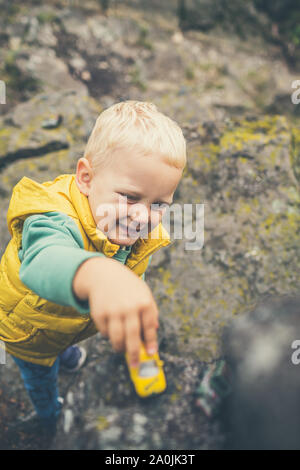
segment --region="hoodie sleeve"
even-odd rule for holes
[[[78,268],[84,261],[92,257],[104,257],[104,253],[85,251],[81,234],[74,220],[62,212],[48,212],[27,217],[23,225],[22,240],[22,246],[18,253],[21,264],[19,275],[22,282],[39,296],[57,304],[74,307],[81,314],[89,313],[88,301],[80,301],[75,295],[72,288],[73,279]]]

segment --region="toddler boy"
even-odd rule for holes
[[[61,405],[57,388],[57,376],[60,365],[69,371],[77,370],[85,360],[85,351],[75,344],[98,332],[109,338],[115,351],[127,351],[132,365],[138,366],[140,345],[143,340],[149,355],[157,352],[158,309],[150,289],[144,281],[144,274],[152,256],[157,250],[170,243],[169,235],[160,222],[168,204],[170,204],[186,163],[186,144],[181,130],[175,122],[158,111],[151,102],[126,101],[114,105],[101,113],[89,138],[84,155],[77,163],[76,174],[64,174],[51,181],[40,184],[26,177],[22,178],[14,188],[7,215],[8,227],[12,237],[1,260],[0,269],[0,337],[18,365],[37,414],[39,424],[54,432]]]

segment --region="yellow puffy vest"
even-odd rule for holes
[[[21,265],[18,255],[22,242],[22,230],[24,221],[29,215],[57,211],[63,212],[72,218],[78,226],[83,239],[85,250],[101,252],[108,257],[114,257],[120,246],[112,243],[108,239],[96,226],[89,205],[87,197],[81,193],[76,183],[74,174],[65,174],[58,177],[54,180],[40,184],[26,177],[22,178],[14,188],[7,214],[8,227],[12,237],[6,248],[0,263],[0,339],[4,342],[7,351],[17,357],[30,362],[47,366],[51,366],[59,354],[68,347],[98,332],[97,331],[89,314],[81,314],[74,308],[59,305],[42,298],[22,283],[19,277],[19,270]],[[170,243],[170,236],[160,223],[151,233],[148,239],[139,238],[132,247],[131,252],[126,261],[126,265],[141,278],[147,267],[150,255],[162,247]]]

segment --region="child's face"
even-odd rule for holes
[[[152,204],[171,204],[173,200],[173,195],[181,178],[183,169],[179,169],[172,167],[166,163],[161,158],[154,155],[150,157],[142,156],[137,157],[123,150],[121,157],[113,160],[107,167],[97,169],[94,174],[87,159],[82,158],[77,162],[76,181],[81,192],[87,196],[93,217],[97,226],[107,237],[113,243],[120,245],[132,245],[139,237],[143,238],[159,224],[166,209],[151,207]],[[109,205],[109,212],[105,212],[105,205]],[[135,229],[128,232],[128,226]]]

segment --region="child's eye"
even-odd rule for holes
[[[156,204],[152,204],[151,207],[152,209],[157,211],[161,211],[167,208],[168,206],[168,204],[166,203],[154,203]]]
[[[134,197],[127,194],[122,193],[118,193],[122,196],[125,197],[129,200],[135,202],[138,200]]]
[[[162,203],[155,203],[151,205],[151,209],[155,210],[156,211],[161,211],[170,206],[166,203],[164,202],[160,202]],[[127,198],[128,201],[131,202],[136,203],[138,200],[138,198],[134,196],[129,195],[124,193],[119,192],[120,195]]]

